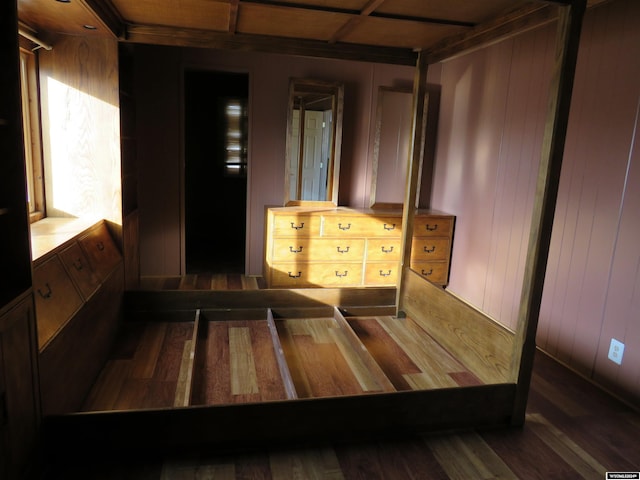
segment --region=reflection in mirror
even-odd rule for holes
[[[402,207],[404,199],[407,178],[407,169],[410,151],[412,119],[413,97],[412,90],[388,87],[379,87],[377,104],[375,136],[373,150],[372,175],[372,181],[370,193],[370,207],[375,208],[391,208]]]
[[[286,148],[285,204],[290,205],[308,201],[337,203],[340,156],[342,132],[343,85],[335,82],[292,78],[290,82]]]

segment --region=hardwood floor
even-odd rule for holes
[[[71,463],[51,463],[42,478],[85,479],[197,479],[211,478],[232,479],[478,479],[501,478],[530,479],[604,479],[607,471],[639,472],[640,466],[640,413],[594,386],[543,353],[537,352],[525,425],[521,428],[448,432],[378,439],[357,443],[343,443],[339,438],[329,444],[315,444],[311,438],[306,445],[279,446],[260,451],[229,453],[203,451],[160,458],[142,457],[131,460],[106,459],[100,463],[86,463],[79,457]],[[412,388],[412,379],[424,372],[419,365],[438,359],[449,373],[448,377],[432,378],[432,382],[475,384],[478,380],[461,370],[458,364],[435,353],[423,359],[410,349],[388,348],[389,342],[379,335],[403,336],[408,344],[417,335],[410,325],[405,332],[395,330],[383,320],[347,319],[397,388]],[[239,322],[228,327],[240,329],[229,335],[229,329],[221,333],[227,343],[243,343],[248,326]],[[257,373],[237,387],[238,391],[252,391],[261,374]],[[160,381],[174,382],[177,374],[166,369]],[[236,359],[236,368],[246,372],[247,359]],[[131,344],[123,344],[121,355],[132,355]],[[137,369],[143,373],[146,362],[142,358]],[[175,334],[188,339],[190,331],[186,330]],[[300,324],[290,329],[300,334]],[[174,349],[177,358],[180,348],[167,346]],[[287,327],[280,322],[278,328]]]

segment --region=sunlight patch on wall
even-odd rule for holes
[[[119,108],[51,77],[46,77],[43,87],[43,121],[45,128],[43,132],[46,162],[45,169],[48,209],[50,216],[90,217],[115,219],[110,218],[112,211],[119,211],[120,193]]]

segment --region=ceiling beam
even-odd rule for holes
[[[349,60],[412,66],[416,64],[417,54],[410,49],[402,48],[370,46],[342,43],[331,44],[321,41],[287,38],[260,35],[234,34],[195,29],[142,25],[129,25],[123,40],[127,42],[177,46],[249,51],[341,59]]]
[[[335,43],[345,36],[347,34],[353,30],[358,24],[360,24],[363,18],[370,15],[373,11],[381,5],[386,0],[370,0],[363,8],[358,16],[351,17],[344,25],[335,32],[329,40],[331,44]]]
[[[125,32],[125,23],[119,12],[112,3],[111,0],[80,0],[80,2],[84,7],[101,21],[104,26],[118,39],[122,38]]]
[[[239,0],[230,0],[229,5],[229,23],[228,32],[231,34],[236,34],[238,16],[239,4]]]
[[[425,50],[430,65],[475,49],[481,48],[509,37],[540,26],[556,19],[558,14],[557,7],[539,2],[512,11],[499,18],[479,25],[461,34],[446,39]]]

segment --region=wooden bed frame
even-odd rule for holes
[[[406,267],[397,289],[344,289],[271,290],[239,292],[130,292],[125,299],[128,310],[151,308],[180,310],[198,308],[292,307],[309,308],[328,305],[357,310],[379,305],[395,307],[397,317],[410,316],[486,384],[478,386],[325,398],[303,399],[248,404],[109,412],[77,413],[44,418],[45,441],[52,457],[72,451],[74,456],[111,452],[153,452],[212,447],[218,450],[259,447],[284,443],[331,440],[344,440],[457,428],[503,427],[523,425],[535,347],[535,337],[559,180],[581,24],[586,2],[576,0],[560,7],[554,80],[552,84],[518,320],[515,332],[510,331],[448,292],[422,279]],[[415,205],[424,129],[426,75],[429,59],[419,54],[414,84],[413,137],[409,174],[403,212],[403,232],[411,232]],[[405,235],[403,265],[409,265],[411,235]]]

